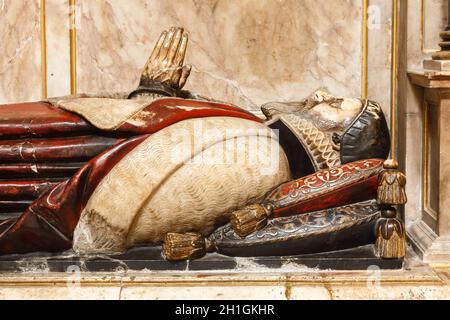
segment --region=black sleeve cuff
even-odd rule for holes
[[[157,82],[149,82],[151,83],[140,84],[140,86],[135,90],[129,94],[128,99],[131,99],[136,96],[140,94],[147,93],[160,95],[170,97],[175,97],[179,94],[178,93],[179,90],[172,87],[163,83]]]

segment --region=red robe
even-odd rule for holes
[[[3,212],[24,209],[20,216],[1,220],[0,221],[0,254],[28,253],[38,251],[56,252],[71,249],[73,235],[82,211],[98,184],[120,160],[151,134],[180,121],[193,118],[210,117],[236,117],[261,122],[259,118],[243,110],[233,106],[209,102],[166,98],[151,103],[144,110],[158,115],[158,117],[139,118],[140,126],[126,122],[112,132],[99,130],[80,116],[63,110],[45,102],[30,103],[0,106],[0,219]],[[24,199],[37,197],[37,199],[29,203]]]
[[[44,102],[0,106],[0,254],[16,254],[40,251],[57,252],[72,248],[73,235],[81,214],[96,188],[102,180],[119,161],[153,133],[183,120],[205,117],[235,117],[257,122],[262,122],[259,118],[243,110],[233,106],[211,102],[166,98],[149,103],[134,121],[128,121],[111,131],[100,130],[92,125],[82,117]],[[284,216],[343,205],[375,197],[378,183],[377,175],[382,166],[382,160],[370,160],[370,175],[359,178],[352,171],[353,166],[342,166],[341,171],[355,175],[355,182],[344,186],[331,192],[324,191],[311,183],[313,178],[327,173],[319,173],[285,184],[272,193],[274,200],[282,202],[285,197],[290,196],[291,189],[304,186],[305,180],[311,188],[311,194],[318,193],[306,199],[301,198],[273,210],[275,216]],[[19,216],[9,218],[11,212],[20,212]]]

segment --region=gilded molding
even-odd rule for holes
[[[429,109],[429,104],[425,101],[423,108],[423,158],[422,165],[423,165],[422,169],[423,193],[423,203],[424,209],[429,201],[428,197],[429,187],[428,175],[429,161],[429,153],[428,138],[429,130],[428,126],[429,120],[428,121]]]
[[[422,173],[422,178],[423,188],[422,195],[423,207],[423,211],[427,214],[433,219],[437,221],[438,219],[438,214],[430,206],[429,196],[430,192],[429,169],[430,160],[429,143],[429,124],[430,102],[425,101],[422,110],[423,108],[423,150]]]
[[[42,99],[47,99],[47,50],[46,27],[46,0],[40,0],[40,21],[41,43],[41,72],[42,94]]]
[[[367,99],[368,77],[368,12],[369,0],[363,0],[363,6],[362,29],[362,64],[361,69],[362,67],[361,74],[361,99]]]
[[[366,285],[368,280],[368,275],[367,271],[346,273],[335,273],[327,271],[319,273],[294,275],[257,274],[249,278],[246,274],[226,273],[199,273],[188,276],[184,273],[167,274],[162,277],[156,273],[152,278],[146,276],[142,277],[132,273],[127,276],[112,276],[109,274],[103,274],[89,275],[81,274],[81,278],[74,283],[73,274],[64,274],[60,273],[55,277],[47,277],[41,274],[33,274],[28,277],[3,275],[6,277],[0,277],[0,287],[63,287],[70,288],[71,286],[90,287],[114,287],[118,286],[125,287],[204,287],[213,286],[228,287],[251,286],[277,286],[287,284],[294,286],[309,285],[353,285]],[[379,285],[445,285],[445,282],[436,275],[432,275],[424,274],[421,279],[412,279],[407,276],[403,276],[396,274],[386,273],[379,280]],[[440,265],[439,268],[444,268],[444,265]]]
[[[69,28],[70,48],[70,81],[71,95],[76,95],[77,91],[77,70],[76,35],[76,0],[69,0],[69,14],[70,24]]]
[[[398,0],[393,0],[392,3],[393,8],[392,17],[392,55],[391,78],[391,113],[390,117],[391,121],[391,159],[397,161],[397,96],[398,65],[398,19],[399,7]]]

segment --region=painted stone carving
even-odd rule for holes
[[[264,228],[243,239],[234,231],[230,224],[218,229],[209,237],[209,241],[214,245],[215,250],[220,253],[233,256],[268,256],[309,254],[323,251],[325,246],[329,251],[340,250],[372,243],[375,238],[373,231],[375,223],[380,216],[380,209],[375,200],[366,201],[340,207],[310,212],[300,215],[271,219]]]
[[[374,242],[373,225],[383,208],[370,201],[377,198],[379,176],[389,152],[389,132],[380,107],[373,101],[336,97],[320,90],[301,102],[265,104],[262,108],[267,122],[236,106],[204,98],[183,90],[192,67],[183,65],[189,37],[184,30],[172,28],[162,34],[146,65],[138,89],[130,93],[52,98],[47,101],[0,106],[0,255],[73,250],[80,255],[121,253],[136,246],[156,246],[164,243],[163,253],[168,260],[194,259],[214,250],[231,255],[286,255],[335,250]],[[339,238],[333,245],[320,244],[324,236]],[[354,241],[352,233],[361,235],[362,242]]]

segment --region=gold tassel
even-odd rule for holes
[[[177,261],[190,260],[197,259],[203,257],[206,253],[214,251],[215,247],[208,239],[204,238],[201,234],[197,233],[168,233],[165,237],[163,245],[163,254],[165,258],[169,261]]]
[[[251,205],[246,207],[241,210],[235,211],[231,216],[230,221],[231,225],[234,230],[239,236],[243,238],[247,236],[256,231],[260,230],[266,226],[268,218],[272,215],[272,206],[264,206],[257,204],[255,205]]]
[[[381,218],[377,224],[376,229],[376,245],[377,255],[385,259],[396,259],[403,258],[406,254],[406,238],[403,223],[399,220],[395,218]]]
[[[407,202],[407,198],[405,189],[406,183],[406,178],[404,174],[398,170],[398,163],[394,160],[388,160],[384,162],[384,171],[380,176],[378,189],[377,200],[378,204],[383,207],[381,218],[377,223],[376,230],[376,241],[375,246],[378,256],[385,259],[398,259],[403,258],[406,254],[406,236],[403,221],[397,219],[397,213],[396,209],[389,206],[403,205]]]
[[[398,167],[398,163],[393,160],[389,160],[384,163],[385,171],[381,173],[379,181],[378,191],[377,196],[377,200],[378,204],[389,205],[402,205],[407,202],[407,198],[405,189],[406,183],[406,176],[401,172],[396,170]]]

